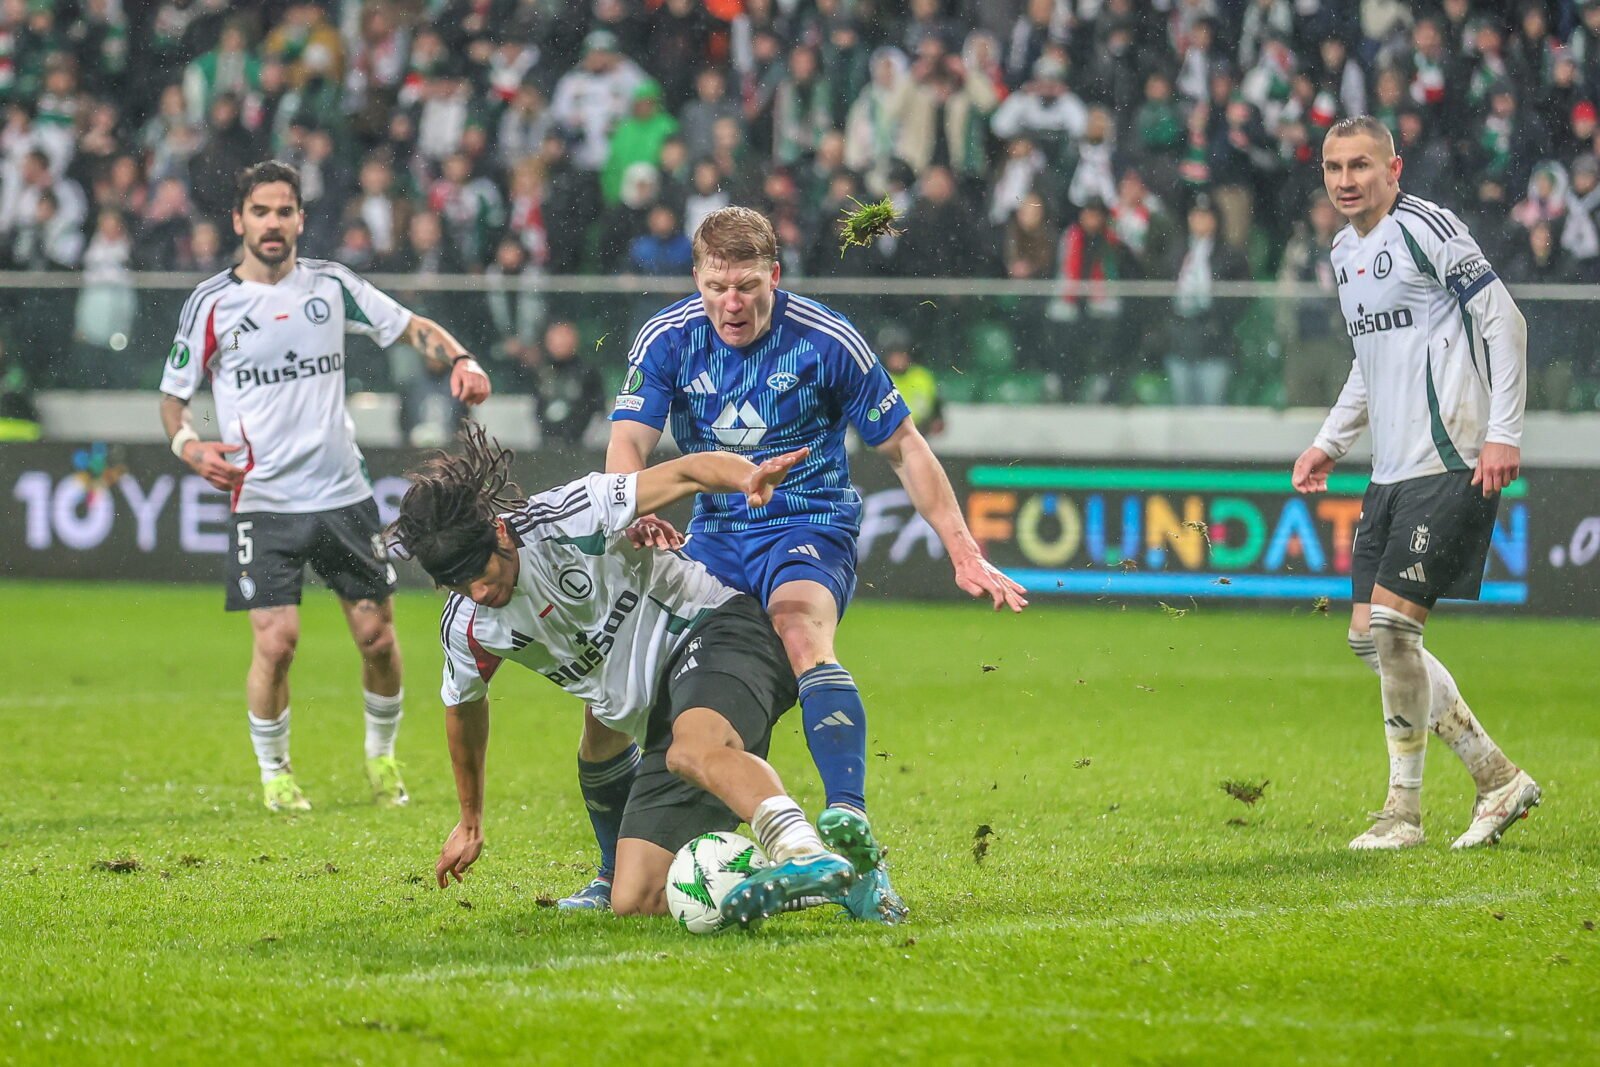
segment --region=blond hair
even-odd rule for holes
[[[777,240],[773,227],[766,217],[754,209],[738,206],[728,206],[712,212],[704,218],[695,231],[692,244],[693,265],[697,269],[710,259],[729,264],[759,261],[771,266],[777,259]]]

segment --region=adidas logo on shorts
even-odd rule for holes
[[[1409,581],[1420,583],[1425,583],[1427,579],[1421,562],[1420,561],[1400,572],[1400,577]]]
[[[820,562],[820,555],[817,549],[814,545],[807,544],[794,547],[788,550],[788,554],[800,554],[816,559]]]

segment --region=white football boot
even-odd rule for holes
[[[1453,842],[1452,849],[1474,848],[1497,843],[1507,829],[1521,819],[1527,817],[1532,808],[1540,804],[1542,792],[1539,786],[1526,772],[1520,769],[1507,785],[1478,796],[1474,806],[1472,820],[1465,832]]]
[[[1351,841],[1348,847],[1353,850],[1398,850],[1418,846],[1424,842],[1424,833],[1421,826],[1402,817],[1393,811],[1371,812],[1371,817],[1376,820],[1374,825]]]

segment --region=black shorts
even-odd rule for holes
[[[1367,489],[1356,531],[1352,564],[1353,602],[1369,604],[1375,584],[1430,610],[1439,599],[1477,600],[1498,512],[1499,494],[1485,498],[1480,487],[1471,484],[1473,471],[1456,471],[1383,485],[1373,484]]]
[[[386,555],[376,501],[372,499],[325,512],[290,514],[259,512],[233,514],[231,543],[226,562],[226,609],[232,611],[300,604],[304,568],[307,563],[338,596],[347,601],[385,601],[396,588],[397,576]]]
[[[665,666],[666,685],[651,712],[642,757],[623,815],[619,837],[644,839],[672,852],[702,833],[735,830],[742,820],[714,796],[667,770],[666,758],[675,719],[687,709],[705,707],[725,717],[741,737],[745,750],[765,759],[773,725],[797,702],[797,686],[786,653],[765,612],[752,597],[741,595],[713,611],[690,630],[687,639]]]

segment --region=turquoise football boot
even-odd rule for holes
[[[759,870],[735,886],[723,901],[720,911],[725,921],[745,929],[755,929],[766,919],[807,898],[835,899],[844,894],[856,880],[856,873],[850,862],[841,856],[830,853],[817,853],[799,857]]]

